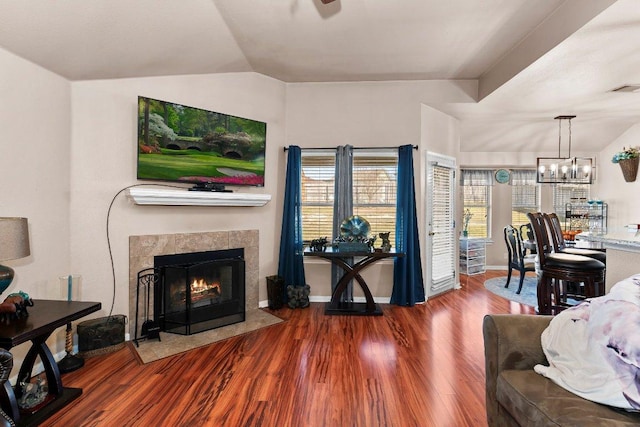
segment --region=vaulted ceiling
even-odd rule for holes
[[[459,79],[478,80],[479,91],[476,103],[431,105],[460,120],[462,151],[557,151],[558,128],[552,117],[563,114],[576,114],[573,124],[574,150],[598,151],[640,120],[640,93],[610,91],[625,84],[640,84],[640,5],[634,0],[336,0],[326,5],[320,0],[135,0],[67,0],[63,1],[0,1],[0,46],[70,80],[85,80],[166,75],[253,71],[287,82]]]

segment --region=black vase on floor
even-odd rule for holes
[[[268,305],[269,309],[275,310],[282,309],[284,302],[284,280],[281,276],[274,275],[266,277],[267,283],[268,301]]]

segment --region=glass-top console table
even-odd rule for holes
[[[311,256],[325,259],[340,267],[344,272],[332,293],[331,299],[325,308],[325,314],[332,315],[382,315],[382,310],[378,304],[376,304],[366,282],[359,273],[368,266],[382,259],[400,257],[404,256],[404,253],[392,250],[388,252],[362,251],[334,251],[332,247],[327,247],[325,251],[313,251],[308,248],[304,249],[304,256]],[[362,303],[356,302],[342,302],[341,297],[347,286],[351,280],[357,281],[361,288],[364,294],[366,302]]]

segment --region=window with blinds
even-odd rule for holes
[[[461,182],[463,194],[463,211],[469,210],[472,216],[469,222],[468,231],[468,237],[475,238],[490,238],[490,212],[491,188],[493,181],[492,170],[483,170],[461,169]]]
[[[526,213],[540,211],[540,185],[536,183],[536,169],[529,170],[513,170],[511,179],[512,201],[512,206],[511,225],[517,228],[521,225],[530,223]]]
[[[565,208],[567,203],[586,203],[589,197],[590,185],[588,184],[556,184],[553,189],[553,201],[554,211],[557,215],[562,223],[564,223],[566,216]]]
[[[386,156],[355,150],[353,162],[353,214],[364,217],[370,223],[372,236],[382,232],[390,232],[390,241],[395,243],[396,203],[397,171],[397,152],[395,151]]]
[[[331,239],[332,233],[334,190],[335,156],[332,151],[319,151],[305,152],[303,149],[301,159],[301,192],[302,230],[303,240],[307,242],[320,237]]]
[[[429,182],[431,186],[430,198],[432,242],[432,251],[431,270],[432,288],[437,289],[448,285],[455,276],[455,230],[452,225],[454,221],[454,204],[452,188],[454,173],[452,168],[443,167],[436,164],[429,168]]]
[[[354,150],[352,171],[353,191],[353,214],[361,216],[369,222],[371,227],[370,235],[377,235],[381,232],[390,232],[391,243],[395,241],[397,168],[397,150]],[[302,226],[304,242],[320,237],[332,238],[332,230],[334,194],[335,156],[333,150],[302,150]]]

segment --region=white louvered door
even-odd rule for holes
[[[455,158],[428,152],[427,156],[426,211],[427,228],[426,256],[428,296],[432,296],[453,288],[455,284],[456,248],[455,223]]]

